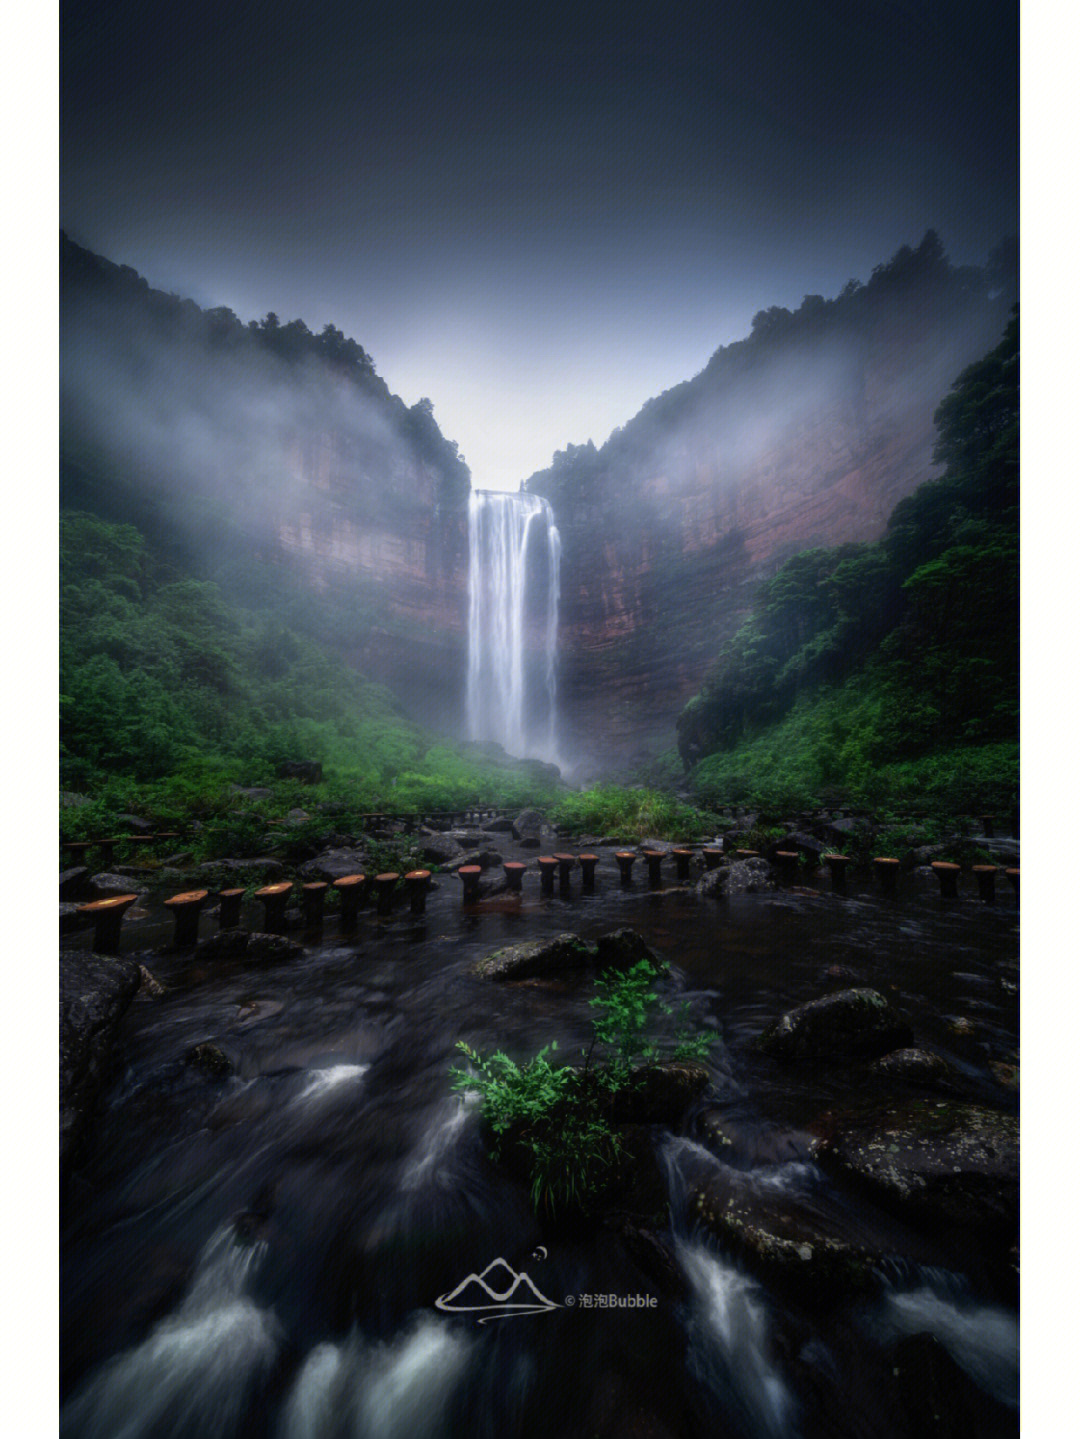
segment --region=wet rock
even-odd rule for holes
[[[157,998],[163,996],[166,992],[165,988],[144,965],[139,964],[140,984],[137,996],[140,1000]]]
[[[489,821],[484,827],[484,832],[489,834],[512,833],[514,824],[514,821],[507,817],[500,817]]]
[[[691,1192],[690,1217],[698,1221],[728,1249],[733,1251],[761,1278],[803,1301],[814,1303],[838,1299],[869,1288],[880,1254],[844,1236],[837,1224],[787,1191],[768,1191],[751,1177],[735,1171],[722,1171]]]
[[[187,1050],[183,1057],[185,1064],[200,1071],[208,1077],[216,1079],[224,1079],[233,1073],[233,1064],[219,1047],[208,1043],[201,1043]]]
[[[80,949],[60,953],[60,1156],[62,1172],[77,1152],[86,1134],[93,1104],[109,1074],[121,1021],[140,985],[139,967],[130,960],[102,957]]]
[[[228,960],[241,958],[246,962],[263,964],[280,962],[298,957],[303,954],[303,946],[287,936],[244,931],[239,929],[218,930],[215,934],[199,942],[195,952],[198,959],[210,961]]]
[[[913,1036],[910,1026],[893,1010],[883,995],[871,989],[847,989],[804,1004],[788,1012],[758,1038],[758,1044],[767,1052],[781,1059],[830,1059],[853,1057],[876,1057],[911,1044]]]
[[[425,838],[420,847],[420,852],[427,863],[440,865],[461,864],[464,851],[456,839],[449,836]]]
[[[59,877],[59,898],[63,901],[79,900],[90,894],[91,889],[89,868],[82,866],[76,866],[62,872]]]
[[[333,848],[324,851],[315,857],[300,865],[297,872],[301,880],[308,883],[321,881],[329,883],[349,875],[365,872],[365,864],[362,852],[354,848]]]
[[[80,904],[73,902],[62,902],[59,906],[59,928],[61,934],[68,933],[80,928],[88,928],[92,923],[91,917],[79,913]]]
[[[520,848],[527,849],[537,849],[541,848],[542,842],[539,836],[525,836],[518,841]]]
[[[511,831],[515,840],[522,841],[526,839],[534,839],[538,844],[542,835],[544,823],[544,816],[539,810],[532,808],[527,808],[518,813],[511,822]]]
[[[772,868],[764,857],[740,860],[736,860],[712,873],[725,876],[723,883],[725,894],[730,895],[745,893],[750,894],[777,890],[777,884]]]
[[[499,850],[491,849],[487,849],[479,851],[479,864],[483,870],[500,867],[503,861],[503,855]]]
[[[862,836],[868,834],[870,826],[865,819],[856,817],[835,819],[826,825],[826,832],[835,842],[841,842],[854,836]]]
[[[920,1098],[897,1105],[872,1104],[861,1110],[825,1116],[818,1126],[824,1138],[818,1155],[833,1168],[870,1190],[876,1199],[912,1217],[936,1225],[956,1225],[1014,1236],[1019,1204],[1019,1127],[1017,1117],[976,1105]]]
[[[695,893],[702,898],[718,899],[726,892],[727,874],[727,868],[718,868],[706,872],[699,878],[695,886]]]
[[[709,1081],[708,1071],[703,1065],[687,1061],[665,1061],[636,1067],[632,1072],[628,1086],[615,1094],[613,1114],[614,1122],[640,1124],[661,1123],[673,1126],[677,1124],[688,1107],[705,1089]]]
[[[648,961],[657,974],[668,969],[667,961],[660,959],[649,947],[637,932],[628,928],[623,928],[598,937],[595,943],[597,967],[601,969],[628,969],[643,960]]]
[[[710,1151],[737,1165],[767,1166],[812,1160],[820,1140],[806,1132],[773,1123],[747,1119],[718,1108],[707,1108],[695,1116],[694,1127]]]
[[[1019,1066],[1002,1061],[991,1061],[989,1065],[990,1070],[997,1082],[1007,1089],[1014,1091],[1019,1090]]]
[[[789,851],[796,850],[807,857],[815,863],[819,863],[823,855],[829,851],[829,846],[813,836],[801,831],[796,831],[786,834],[784,838],[769,846],[769,854],[774,854],[778,851]]]
[[[596,947],[585,943],[569,932],[546,939],[524,941],[504,947],[483,959],[474,966],[473,973],[481,977],[498,980],[522,979],[586,967],[595,961]]]
[[[94,898],[107,898],[123,894],[137,893],[141,899],[145,891],[139,891],[131,876],[113,872],[103,872],[93,876],[90,883]]]
[[[876,1060],[870,1067],[870,1072],[882,1076],[900,1079],[912,1084],[921,1085],[932,1088],[949,1087],[956,1078],[955,1071],[941,1056],[919,1048],[902,1048]]]
[[[201,887],[212,888],[237,887],[244,881],[261,885],[278,882],[286,877],[286,866],[277,858],[270,856],[256,856],[244,859],[227,858],[201,863],[190,870],[190,876],[202,880]]]

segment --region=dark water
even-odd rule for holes
[[[990,1285],[977,1252],[909,1233],[865,1201],[837,1189],[808,1158],[803,1126],[853,1089],[848,1067],[783,1070],[751,1051],[749,1039],[791,1004],[852,984],[878,987],[910,1016],[918,1044],[938,1050],[963,1072],[975,1098],[1005,1109],[1011,1100],[988,1066],[1017,1060],[1017,914],[1010,894],[993,907],[906,892],[898,899],[807,890],[703,902],[682,891],[622,890],[604,862],[596,894],[497,902],[463,912],[457,880],[444,877],[423,921],[363,917],[354,941],[341,943],[329,918],[323,942],[292,962],[258,972],[166,952],[149,962],[168,994],[132,1005],[123,1028],[124,1068],[105,1098],[89,1155],[69,1186],[63,1224],[63,1434],[91,1439],[473,1435],[905,1435],[916,1432],[894,1375],[896,1344],[909,1334],[933,1333],[990,1408],[962,1432],[1010,1432],[1016,1399],[1016,1317]],[[553,1039],[571,1057],[590,1037],[590,978],[502,985],[473,979],[470,964],[505,942],[571,930],[586,936],[630,924],[673,966],[662,987],[716,1034],[710,1089],[677,1136],[658,1129],[655,1143],[672,1195],[672,1244],[690,1297],[666,1298],[612,1233],[580,1237],[544,1233],[522,1190],[487,1161],[472,1108],[449,1089],[456,1040],[525,1057]],[[849,1233],[906,1258],[884,1268],[876,1295],[819,1312],[784,1301],[684,1223],[686,1187],[711,1171],[729,1172],[833,1217]],[[435,1308],[435,1300],[498,1258],[528,1275],[555,1309],[485,1324]],[[237,1066],[233,1078],[213,1082],[182,1063],[183,1052],[203,1040],[220,1046]],[[156,909],[125,927],[126,952],[167,943],[172,925]],[[699,1118],[718,1109],[734,1142],[713,1153]],[[581,1302],[589,1295],[657,1296],[656,1307],[604,1308]]]

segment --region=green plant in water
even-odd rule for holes
[[[480,1093],[482,1119],[494,1138],[492,1158],[504,1158],[507,1143],[528,1149],[530,1192],[535,1209],[553,1212],[586,1208],[602,1191],[623,1152],[611,1118],[615,1095],[627,1095],[645,1075],[635,1073],[636,1065],[653,1063],[663,1051],[654,1034],[656,1019],[674,1014],[653,988],[657,973],[647,959],[626,970],[605,973],[597,979],[598,993],[591,1002],[599,1012],[593,1023],[594,1037],[583,1066],[552,1064],[548,1056],[557,1048],[555,1041],[521,1066],[500,1050],[485,1058],[462,1040],[456,1046],[469,1062],[470,1068],[452,1067],[453,1088]],[[683,1005],[683,1022],[667,1052],[674,1059],[702,1059],[708,1053],[711,1035],[691,1032],[684,1017],[690,1006]]]

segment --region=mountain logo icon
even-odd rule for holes
[[[546,1312],[563,1306],[544,1297],[526,1272],[517,1273],[504,1258],[496,1258],[479,1274],[471,1273],[453,1289],[437,1299],[434,1306],[448,1313],[476,1313],[478,1323],[484,1324],[495,1319]]]

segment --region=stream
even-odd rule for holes
[[[336,917],[300,958],[258,971],[170,950],[171,920],[157,903],[124,926],[124,954],[139,953],[167,993],[133,1003],[122,1024],[119,1072],[103,1095],[88,1153],[69,1183],[62,1219],[62,1434],[69,1439],[423,1439],[427,1436],[907,1436],[921,1430],[905,1406],[897,1356],[910,1336],[932,1334],[978,1396],[949,1434],[1016,1432],[1018,1316],[989,1281],[977,1249],[945,1248],[927,1233],[898,1242],[899,1221],[831,1179],[809,1156],[804,1126],[852,1093],[850,1064],[782,1067],[753,1048],[754,1036],[792,1005],[852,985],[876,987],[910,1019],[919,1043],[959,1070],[979,1104],[1016,1109],[990,1064],[1018,1063],[1018,913],[1011,893],[992,906],[903,889],[892,899],[855,884],[846,898],[820,886],[702,901],[685,889],[622,888],[605,853],[594,894],[504,896],[464,909],[456,876],[441,875],[422,919],[399,913],[382,922],[366,909],[354,939],[338,940]],[[574,1057],[591,1039],[590,974],[504,985],[474,978],[470,966],[504,943],[572,931],[587,939],[627,925],[672,965],[659,988],[713,1034],[709,1087],[675,1133],[657,1126],[654,1142],[672,1206],[668,1243],[686,1286],[679,1297],[661,1293],[614,1232],[546,1233],[523,1188],[487,1159],[474,1102],[450,1090],[457,1041],[522,1059],[557,1040],[556,1056]],[[774,1292],[688,1222],[686,1196],[695,1181],[721,1169],[834,1216],[846,1230],[904,1258],[882,1265],[871,1294],[811,1311]],[[497,1261],[528,1278],[547,1305],[480,1324],[475,1314],[435,1304]],[[201,1041],[221,1047],[236,1072],[214,1081],[182,1060]],[[729,1142],[717,1147],[702,1119],[720,1113]],[[261,908],[252,903],[243,923],[260,929]]]

